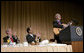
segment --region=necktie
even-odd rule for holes
[[[10,38],[13,43],[13,40],[12,35]]]

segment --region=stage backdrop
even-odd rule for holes
[[[62,19],[62,21],[66,23],[69,21],[70,21],[71,18],[74,18],[80,21],[79,24],[79,25],[83,25],[83,10],[82,6],[76,3],[72,2],[55,1],[54,1],[1,1],[1,44],[3,43],[3,39],[2,38],[6,36],[5,31],[7,28],[11,28],[13,32],[17,32],[17,36],[18,36],[22,44],[23,41],[25,41],[25,37],[27,33],[26,30],[28,26],[29,28],[30,24],[32,29],[33,29],[33,31],[35,34],[39,32],[41,35],[42,40],[46,39],[50,40],[49,39],[53,38],[53,29],[52,31],[53,27],[53,22],[55,13],[59,12],[62,16],[63,21]]]

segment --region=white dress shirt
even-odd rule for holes
[[[29,34],[32,36],[33,38],[33,34]]]

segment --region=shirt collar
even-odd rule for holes
[[[33,38],[33,34],[29,34],[32,36]]]

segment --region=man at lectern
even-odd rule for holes
[[[55,13],[55,20],[53,22],[53,28],[54,36],[54,40],[57,40],[57,43],[62,43],[60,39],[59,38],[59,34],[62,29],[65,28],[70,24],[71,26],[72,23],[67,24],[63,24],[61,21],[61,16],[58,12],[56,15]]]

